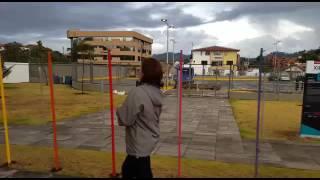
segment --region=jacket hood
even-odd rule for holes
[[[150,98],[153,104],[154,105],[158,106],[162,106],[163,102],[164,95],[160,89],[154,86],[146,84],[144,84],[138,87],[142,88],[145,91]]]

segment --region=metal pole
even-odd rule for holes
[[[54,84],[53,80],[52,63],[52,58],[50,50],[48,53],[48,72],[50,88],[50,98],[51,106],[52,118],[53,136],[54,154],[54,169],[53,167],[52,171],[59,171],[63,168],[60,167],[60,163],[58,153],[57,133],[56,124],[56,119],[55,104],[54,93],[54,89],[53,84]]]
[[[9,134],[8,125],[6,104],[4,91],[3,76],[3,70],[1,56],[0,54],[0,66],[1,64],[0,73],[0,84],[1,92],[2,110],[3,122],[5,133],[5,144],[6,152],[7,164],[8,166],[12,163],[11,158],[11,154],[9,138]]]
[[[216,93],[218,85],[218,77],[217,77],[218,75],[217,71],[218,73],[218,69],[216,65],[216,69],[215,73],[216,77],[215,86],[215,96],[216,98]]]
[[[173,54],[172,59],[173,57],[172,62],[172,68],[174,65],[174,47],[175,41],[173,39],[172,43],[173,41],[173,47],[172,56]],[[172,77],[173,79],[173,74]]]
[[[174,49],[175,41],[173,41],[173,53],[172,51],[173,54],[172,65],[174,65],[174,57],[175,57],[174,53]]]
[[[81,61],[83,61],[82,64],[82,77],[81,86],[82,94],[84,94],[83,88],[84,74],[84,68],[85,70],[84,65],[84,59]]]
[[[231,63],[229,66],[229,80],[228,93],[228,98],[230,98],[230,94],[231,82]]]
[[[181,177],[181,140],[182,120],[182,81],[183,77],[182,70],[183,65],[182,54],[182,50],[180,50],[180,57],[179,74],[179,97],[178,95],[179,101],[179,111],[178,122],[179,120],[178,129],[178,177]]]
[[[234,86],[234,69],[235,65],[233,65],[232,68],[232,82],[231,87],[233,90]]]
[[[191,62],[189,62],[189,90],[191,87]]]
[[[169,34],[169,25],[167,25],[167,60],[166,58],[167,62],[166,60],[167,66],[167,70],[166,75],[167,73],[166,80],[166,91],[168,88],[168,73],[169,75],[168,70],[169,72],[168,63],[168,48]]]
[[[116,172],[116,166],[115,151],[116,153],[115,147],[115,143],[114,120],[114,116],[113,99],[113,90],[112,73],[112,66],[111,62],[112,58],[111,53],[109,48],[108,50],[108,70],[109,88],[109,97],[110,104],[111,128],[111,136],[112,154],[112,170],[111,177],[117,177],[118,175]]]
[[[203,65],[202,74],[202,81],[203,79],[202,84],[204,82],[205,78],[204,79],[205,73],[205,69],[203,64],[202,67]],[[204,96],[204,87],[202,90],[202,96]]]
[[[261,116],[260,114],[261,118],[261,141],[263,138],[263,132],[264,118],[265,102],[265,91],[264,93],[265,89],[265,73],[263,73],[262,80],[261,88],[262,90],[261,95],[262,93],[261,98]]]
[[[189,64],[189,91],[191,88],[191,66],[192,60],[190,57]],[[192,43],[191,55],[193,58],[192,54],[193,44],[193,41]]]
[[[257,111],[257,117],[256,134],[256,144],[255,161],[255,177],[259,176],[258,175],[258,169],[259,151],[259,144],[260,126],[260,110],[261,92],[261,79],[262,63],[262,57],[263,49],[262,47],[260,51],[259,66],[259,77],[258,90],[258,94]]]

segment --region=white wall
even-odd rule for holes
[[[202,65],[198,65],[201,64],[201,61],[207,61],[208,63],[209,64],[204,67],[205,69],[205,75],[208,75],[208,68],[209,68],[211,63],[210,60],[210,55],[205,55],[205,51],[202,51],[202,55],[201,56],[201,51],[194,51],[196,52],[192,52],[192,59],[193,57],[192,62],[194,64],[199,64],[197,65],[191,66],[195,69],[194,70],[195,75],[202,75],[203,73],[203,69]]]
[[[6,77],[4,79],[4,83],[14,83],[29,82],[29,64],[27,63],[8,62],[7,62],[4,63],[4,64],[6,68],[10,68],[12,66],[14,67],[11,69],[11,73]]]

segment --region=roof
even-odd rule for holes
[[[90,31],[72,30],[68,30],[67,32],[67,36],[68,38],[85,37],[115,37],[122,36],[120,37],[126,36],[130,36],[135,37],[144,41],[151,43],[153,43],[153,39],[150,38],[142,34],[135,31]]]
[[[216,46],[209,46],[211,47],[207,47],[196,49],[191,50],[194,51],[236,51],[236,52],[240,51],[239,49],[227,48],[228,47]]]

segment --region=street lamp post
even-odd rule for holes
[[[280,89],[279,85],[280,77],[280,71],[279,64],[277,60],[278,47],[277,49],[278,42],[279,43],[282,41],[276,41],[274,44],[276,49],[275,60],[275,64],[274,71],[277,71],[277,91],[276,89],[277,93],[277,96],[279,96]]]
[[[172,63],[174,66],[174,60],[175,62],[174,58],[175,60],[174,56],[175,58],[174,52],[174,48],[176,41],[173,39],[169,40],[172,42],[173,46],[172,45],[173,51],[172,49],[173,57],[172,55],[173,60],[172,58]]]
[[[174,46],[176,42],[174,39],[170,39],[170,40],[172,43],[172,68],[174,65],[175,58],[174,51]],[[172,81],[173,79],[173,74],[172,76]]]
[[[166,89],[168,89],[168,76],[169,72],[167,71],[169,71],[168,64],[168,51],[169,37],[169,28],[174,28],[174,27],[173,25],[169,25],[167,21],[169,20],[165,19],[161,19],[161,21],[165,23],[167,26],[167,58],[166,62],[167,66],[167,68],[166,72],[167,70],[166,75]]]

